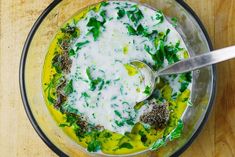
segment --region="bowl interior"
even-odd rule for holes
[[[58,0],[53,2],[42,15],[36,23],[26,42],[22,56],[20,80],[21,84],[21,90],[24,103],[27,113],[34,127],[42,138],[58,155],[78,156],[87,156],[83,149],[65,134],[58,126],[49,112],[44,101],[42,87],[42,72],[44,61],[49,45],[57,31],[64,23],[81,9],[92,4],[99,2],[99,0],[70,0],[62,1]],[[200,129],[210,110],[214,98],[215,86],[215,77],[213,67],[207,67],[209,68],[204,68],[199,71],[194,72],[193,76],[192,107],[188,107],[183,118],[185,124],[182,137],[172,142],[170,142],[165,146],[154,152],[146,151],[140,154],[136,154],[135,156],[169,156],[175,153],[180,153],[192,140]],[[179,25],[177,29],[182,36],[192,56],[204,53],[210,51],[210,44],[198,22],[186,8],[185,10],[183,2],[178,2],[174,0],[138,0],[137,2],[148,6],[154,9],[162,10],[167,17],[178,17]]]

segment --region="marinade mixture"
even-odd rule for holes
[[[130,62],[134,60],[139,60],[144,62],[151,66],[154,70],[157,70],[181,60],[190,57],[182,39],[176,30],[177,22],[177,18],[167,19],[160,10],[153,10],[147,7],[135,3],[122,1],[111,1],[109,2],[102,2],[84,9],[65,23],[57,33],[50,46],[45,61],[43,72],[43,83],[44,95],[47,106],[59,126],[74,140],[80,145],[84,147],[90,152],[96,152],[101,151],[107,154],[127,154],[149,149],[155,150],[164,145],[169,140],[173,140],[180,137],[183,126],[181,118],[186,108],[190,104],[190,95],[192,78],[191,73],[187,73],[178,75],[165,76],[158,79],[154,93],[148,100],[138,103],[137,100],[144,96],[149,95],[151,91],[147,76],[143,76]]]

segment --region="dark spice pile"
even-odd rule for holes
[[[150,104],[150,107],[152,107],[152,110],[149,112],[144,113],[140,118],[140,122],[141,121],[144,123],[148,124],[154,128],[156,129],[160,129],[165,128],[169,119],[169,115],[170,115],[168,108],[167,110],[168,104],[166,103],[161,104],[157,104],[154,102]]]

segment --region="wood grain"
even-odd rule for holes
[[[218,78],[220,81],[218,85],[218,91],[217,102],[215,110],[215,126],[216,130],[215,139],[215,152],[216,156],[235,156],[235,95],[234,97],[235,91],[235,75],[234,71],[235,61],[231,61],[218,65],[218,70],[222,75],[218,74]],[[218,48],[226,46],[233,45],[235,42],[235,1],[227,0],[223,1],[215,0],[215,11],[216,9],[215,16],[216,17],[215,24],[215,47]],[[220,12],[223,11],[223,13]]]
[[[41,140],[32,127],[25,113],[22,103],[19,91],[18,74],[19,62],[22,48],[27,35],[33,24],[44,8],[50,4],[52,0],[1,0],[0,3],[0,88],[0,148],[1,156],[14,157],[38,157],[45,156],[49,157],[56,156]],[[231,157],[235,156],[235,67],[235,60],[223,63],[217,65],[218,73],[218,87],[216,101],[214,108],[207,123],[202,132],[192,145],[186,152],[181,155],[184,157],[215,157]],[[235,44],[235,0],[185,0],[196,12],[200,17],[209,33],[215,48],[219,48]]]

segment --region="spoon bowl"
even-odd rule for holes
[[[146,97],[142,97],[137,100],[137,103],[141,102],[147,99],[151,96],[154,91],[156,85],[158,81],[156,80],[158,80],[157,73],[153,71],[150,67],[150,66],[143,62],[138,60],[134,60],[129,63],[134,66],[138,71],[144,79],[143,83],[146,84],[144,85],[150,87],[150,94],[146,95],[144,96]]]

